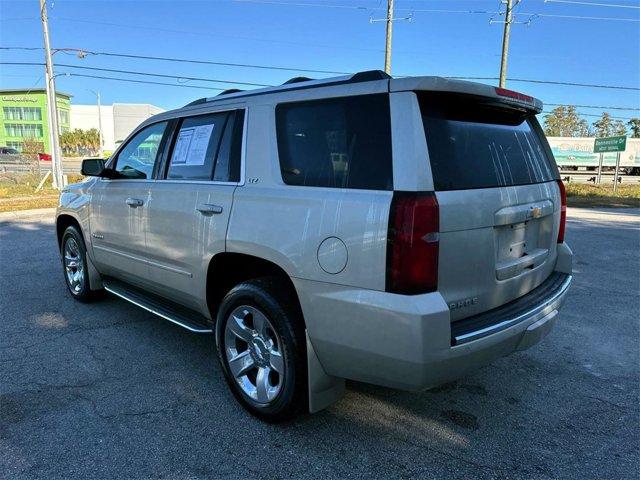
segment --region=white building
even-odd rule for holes
[[[101,105],[100,114],[104,147],[104,151],[113,151],[141,122],[154,115],[163,112],[161,108],[148,104],[133,104],[115,103],[111,105]],[[72,104],[70,110],[70,128],[87,130],[92,128],[99,129],[98,110],[98,105],[76,105]]]

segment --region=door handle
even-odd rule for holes
[[[205,204],[201,204],[196,207],[197,210],[204,215],[220,214],[224,211],[222,206],[212,204],[204,203]]]
[[[139,207],[144,205],[144,201],[140,199],[132,198],[131,197],[126,199],[126,204],[133,208]]]

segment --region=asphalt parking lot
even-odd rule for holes
[[[640,329],[640,212],[636,210],[570,210],[567,237],[575,253],[575,281],[556,328],[539,346],[500,360],[463,380],[421,393],[408,393],[350,382],[346,397],[326,411],[281,425],[265,425],[246,414],[228,391],[214,353],[212,337],[191,334],[114,297],[88,306],[74,302],[66,292],[55,243],[52,213],[16,218],[0,217],[0,478],[146,478],[416,478],[635,479],[640,471]]]

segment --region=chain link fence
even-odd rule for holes
[[[6,180],[23,175],[27,175],[36,176],[42,179],[52,168],[52,162],[40,160],[37,155],[32,155],[22,154],[18,155],[12,154],[0,154],[0,179]],[[78,158],[63,158],[63,173],[66,175],[79,174],[81,165],[82,159]]]

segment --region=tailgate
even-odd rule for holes
[[[418,92],[432,175],[440,212],[440,227],[438,289],[449,305],[453,321],[495,308],[526,294],[541,284],[551,273],[555,267],[558,230],[560,221],[560,191],[557,183],[558,172],[543,134],[532,111],[490,98],[447,92]]]
[[[542,283],[553,271],[556,259],[556,241],[559,224],[559,191],[556,181],[532,185],[473,190],[438,192],[437,196],[440,207],[440,239],[438,288],[450,308],[452,321],[493,309],[526,294]]]

